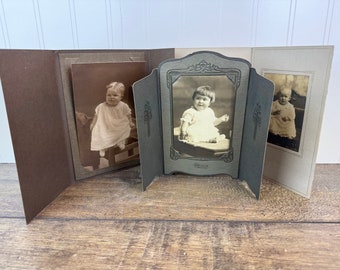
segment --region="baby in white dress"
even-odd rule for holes
[[[218,118],[216,118],[214,111],[209,107],[215,100],[215,93],[210,86],[199,86],[194,92],[192,97],[193,101],[193,105],[190,109],[185,110],[181,118],[180,132],[179,139],[184,141],[193,142],[206,142],[215,143],[221,140],[225,139],[225,135],[221,135],[216,127],[216,125],[229,120],[229,116],[226,114]]]
[[[296,137],[295,118],[295,109],[293,105],[289,102],[291,98],[292,90],[285,87],[280,90],[278,99],[272,103],[272,107],[270,123],[269,130],[272,134],[277,135],[284,138],[293,139]]]
[[[98,105],[95,110],[95,115],[90,127],[91,131],[91,151],[100,151],[100,156],[104,156],[107,149],[111,147],[116,146],[123,150],[125,147],[126,140],[130,135],[131,129],[134,125],[131,118],[131,110],[125,102],[121,101],[124,95],[125,87],[123,83],[117,82],[113,82],[107,85],[106,101]]]

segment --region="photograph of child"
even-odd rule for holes
[[[210,86],[206,85],[207,86],[199,86],[194,92],[192,97],[193,105],[189,109],[185,110],[181,118],[180,133],[179,139],[190,142],[203,142],[216,143],[226,138],[225,134],[220,134],[218,128],[215,127],[223,122],[227,122],[230,117],[226,114],[217,118],[214,111],[210,107],[211,104],[215,102],[215,93]]]
[[[174,145],[180,153],[184,153],[198,157],[200,156],[209,157],[209,151],[212,157],[226,153],[230,147],[231,142],[232,128],[235,98],[235,91],[233,83],[229,80],[227,76],[181,76],[173,85],[173,101]],[[190,151],[190,145],[194,147]],[[207,151],[199,151],[205,149]]]
[[[107,91],[105,102],[100,103],[96,108],[94,117],[90,126],[91,134],[91,151],[99,151],[100,156],[104,157],[107,150],[111,147],[116,146],[122,150],[125,149],[126,143],[126,139],[130,136],[131,128],[136,125],[132,122],[131,110],[128,104],[122,101],[123,95],[124,97],[125,88],[124,84],[120,82],[113,82],[106,86]]]
[[[275,86],[275,94],[272,106],[271,114],[268,137],[268,142],[274,145],[298,152],[301,144],[301,138],[303,131],[303,121],[304,117],[309,81],[309,76],[305,75],[282,74],[274,73],[267,73],[263,75],[274,82]]]
[[[134,159],[138,161],[138,139],[135,124],[135,116],[132,89],[132,84],[146,75],[145,62],[122,62],[120,63],[105,63],[73,64],[71,68],[73,97],[76,123],[77,138],[79,151],[79,157],[82,167],[89,171],[115,166]]]

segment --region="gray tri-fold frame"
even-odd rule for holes
[[[214,52],[200,51],[179,59],[171,59],[163,62],[146,77],[134,84],[133,88],[139,143],[142,184],[144,191],[156,177],[177,172],[195,175],[206,176],[220,174],[226,174],[235,179],[245,180],[255,196],[259,199],[270,114],[274,91],[274,86],[272,82],[257,74],[248,61],[238,58],[231,58]],[[215,92],[216,101],[210,106],[218,119],[222,115],[228,115],[228,122],[223,122],[217,127],[221,140],[201,142],[192,142],[180,139],[178,133],[183,111],[191,106],[194,91],[200,85],[209,85]]]

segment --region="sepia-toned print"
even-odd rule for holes
[[[264,76],[275,83],[275,92],[272,106],[270,123],[268,137],[268,142],[276,146],[297,152],[299,152],[302,144],[304,119],[309,86],[310,76],[308,75],[276,73],[265,73]]]
[[[72,76],[73,92],[75,115],[79,153],[81,165],[87,170],[91,171],[115,166],[131,160],[138,160],[139,156],[138,149],[138,141],[136,128],[134,106],[131,85],[137,80],[144,76],[145,70],[145,63],[127,63],[104,63],[76,64],[72,65]]]

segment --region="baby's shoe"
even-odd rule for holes
[[[121,141],[123,142],[120,142],[116,145],[121,149],[119,150],[124,150],[125,148],[125,141]]]
[[[218,142],[223,140],[227,138],[226,137],[224,134],[222,134],[218,136],[216,140]]]
[[[105,149],[101,150],[99,152],[100,157],[104,157],[105,155]]]
[[[209,143],[217,143],[227,138],[226,137],[224,134],[220,134],[222,135],[218,135],[218,136],[214,138],[209,140]]]

